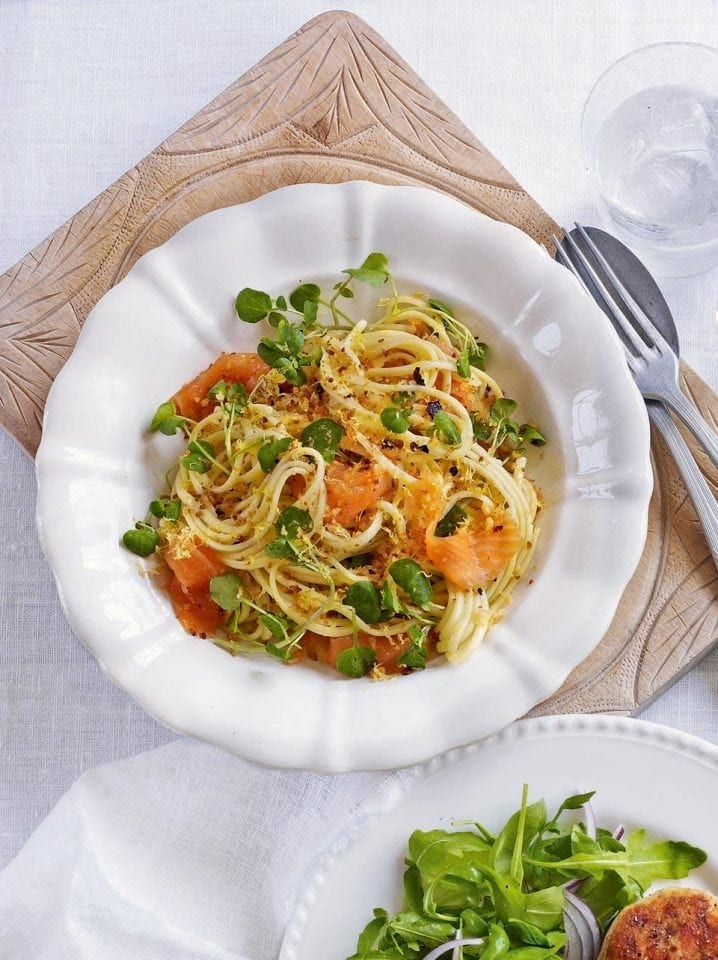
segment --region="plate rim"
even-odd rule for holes
[[[43,521],[43,484],[41,476],[44,468],[44,438],[35,464],[38,483],[37,522],[41,544],[51,566],[64,612],[75,632],[97,660],[110,679],[124,689],[151,715],[178,732],[202,737],[250,760],[285,768],[314,769],[326,772],[342,772],[351,770],[388,769],[416,764],[436,752],[436,748],[407,743],[399,751],[394,747],[390,756],[378,749],[369,761],[366,756],[355,760],[355,751],[344,749],[340,752],[316,748],[294,761],[268,737],[266,741],[249,746],[245,741],[231,741],[217,733],[197,734],[191,719],[185,724],[168,719],[162,705],[135,688],[122,677],[120,667],[104,661],[100,650],[79,624],[79,612],[73,613],[60,580],[62,560],[58,544],[52,545]],[[627,585],[638,565],[644,548],[652,483],[648,421],[645,409],[622,358],[617,340],[612,340],[614,356],[622,361],[613,372],[629,385],[635,401],[635,410],[642,409],[645,429],[637,440],[636,474],[631,477],[635,487],[633,499],[637,535],[631,551],[622,552],[623,588],[615,594],[613,602],[604,604],[602,617],[597,618],[601,636],[605,635]],[[411,185],[390,186],[364,181],[349,181],[341,184],[302,184],[283,187],[243,204],[210,212],[192,221],[165,243],[145,256],[149,256],[173,243],[182,232],[193,228],[197,222],[263,203],[287,192],[332,191],[367,191],[380,197],[399,192],[427,195],[464,207],[472,216],[491,223],[491,228],[511,232],[520,243],[531,244],[530,238],[514,227],[487,217],[468,205],[442,192]],[[560,680],[556,669],[552,690],[542,692],[541,697],[550,696],[575,666],[591,653],[590,649],[575,662],[562,661]],[[475,740],[477,733],[467,732],[459,736],[446,732],[438,750],[444,750],[450,741],[459,744]],[[58,383],[63,383],[65,371],[80,352],[76,349],[51,388],[46,411],[52,410],[52,399]],[[606,324],[602,314],[589,302],[586,309],[593,308]],[[92,315],[88,318],[94,331],[95,326]],[[144,261],[142,256],[131,270]],[[524,703],[517,712],[528,708]],[[123,280],[113,290],[122,286]]]
[[[614,714],[579,714],[573,713],[524,718],[514,722],[502,730],[479,741],[449,750],[409,769],[413,776],[408,782],[387,792],[387,801],[381,802],[378,810],[370,794],[360,800],[360,807],[349,827],[325,849],[319,852],[302,879],[302,892],[292,905],[280,946],[278,960],[298,960],[298,950],[314,909],[335,865],[363,834],[372,827],[419,784],[441,770],[474,754],[495,749],[516,741],[582,733],[602,736],[609,740],[631,741],[658,745],[670,752],[700,763],[715,771],[718,783],[718,745],[700,737],[666,725],[638,718]]]

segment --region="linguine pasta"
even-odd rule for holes
[[[280,319],[278,340],[259,350],[271,365],[256,359],[250,375],[228,375],[207,392],[208,370],[188,403],[186,387],[175,396],[172,410],[187,433],[187,454],[180,460],[165,503],[182,505],[159,520],[158,541],[173,572],[175,610],[187,627],[202,626],[201,605],[212,609],[207,632],[232,653],[261,649],[290,661],[308,656],[331,663],[350,676],[404,672],[423,667],[426,658],[441,654],[454,663],[464,660],[484,638],[528,565],[537,535],[538,491],[525,475],[525,443],[544,441],[536,429],[510,420],[513,404],[483,368],[485,350],[445,306],[420,295],[396,295],[380,301],[380,319],[348,324],[346,314],[332,311],[332,325],[318,323],[315,309],[305,310],[299,326]],[[194,568],[204,564],[204,588],[193,586]],[[300,356],[288,381],[283,356]]]

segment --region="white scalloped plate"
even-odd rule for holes
[[[642,553],[652,483],[646,410],[627,372],[619,344],[601,311],[584,296],[574,279],[519,230],[489,219],[446,195],[422,189],[355,182],[338,185],[300,185],[281,189],[245,205],[219,210],[192,222],[161,247],[145,255],[89,315],[72,356],[55,381],[47,403],[42,443],[37,458],[39,530],[70,622],[112,678],[161,721],[253,760],[280,766],[337,771],[407,765],[496,731],[551,694],[601,639]],[[546,508],[533,571],[519,587],[505,617],[471,659],[458,668],[438,661],[425,671],[390,683],[353,682],[315,666],[286,667],[270,658],[237,658],[181,630],[161,589],[118,544],[122,533],[162,487],[164,472],[177,453],[179,441],[145,432],[154,408],[223,350],[253,349],[263,330],[236,321],[232,299],[243,285],[285,294],[300,280],[329,279],[376,248],[387,253],[401,287],[426,290],[455,305],[491,346],[491,373],[546,430],[551,442],[533,457],[530,472],[543,489]]]
[[[545,798],[550,809],[571,794],[596,789],[593,807],[600,825],[624,825],[629,829],[645,828],[657,839],[683,839],[707,851],[708,861],[681,884],[718,891],[718,836],[713,799],[718,793],[718,748],[705,741],[653,723],[621,717],[568,715],[520,721],[482,743],[449,752],[414,770],[415,777],[402,792],[391,778],[352,814],[352,828],[332,844],[305,879],[285,932],[279,960],[339,960],[354,953],[358,934],[378,905],[398,912],[402,905],[402,877],[408,837],[414,829],[451,828],[452,820],[479,820],[490,829],[499,828],[520,804],[522,784],[528,782],[532,799]]]

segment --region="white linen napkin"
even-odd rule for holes
[[[287,920],[305,875],[321,852],[395,801],[416,776],[416,770],[331,776],[270,770],[243,762],[214,747],[191,740],[178,740],[164,747],[92,770],[80,777],[33,834],[23,849],[0,875],[0,957],[7,960],[267,960],[276,957]]]

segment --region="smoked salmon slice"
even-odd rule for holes
[[[200,420],[208,414],[216,404],[215,400],[208,397],[208,391],[223,379],[227,385],[237,383],[242,384],[249,393],[254,388],[261,376],[271,368],[255,353],[222,353],[214,362],[196,377],[183,386],[171,399],[180,415],[195,420]]]
[[[360,632],[358,639],[359,645],[371,647],[375,651],[377,665],[383,668],[387,674],[399,674],[402,669],[397,662],[398,658],[408,647],[410,643],[408,636],[399,636],[392,638],[368,635]],[[351,635],[339,637],[327,637],[308,631],[302,638],[301,645],[307,658],[324,663],[336,668],[337,659],[340,653],[352,646],[353,640]]]
[[[212,601],[207,587],[188,593],[177,578],[173,576],[167,589],[177,618],[185,629],[194,635],[207,636],[213,636],[223,621],[223,613],[217,605]]]
[[[393,481],[389,475],[378,472],[374,467],[361,465],[349,465],[334,461],[327,467],[325,478],[328,505],[331,519],[346,527],[353,526],[362,513],[373,506],[391,489]]]
[[[490,531],[476,527],[464,526],[451,536],[437,537],[434,532],[437,522],[432,522],[427,529],[425,537],[426,554],[431,564],[444,575],[446,579],[461,589],[468,590],[483,588],[500,574],[524,543],[513,523],[506,521]]]
[[[211,578],[225,571],[225,566],[215,551],[209,547],[198,544],[192,544],[188,556],[185,550],[176,550],[171,544],[164,553],[164,558],[171,569],[182,588],[189,593],[208,587]]]

